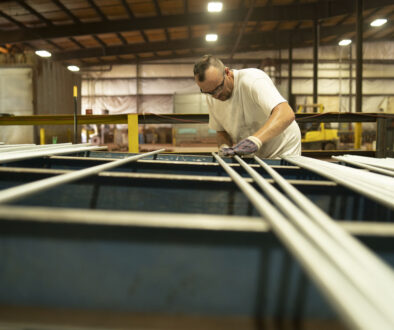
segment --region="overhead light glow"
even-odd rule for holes
[[[70,65],[66,68],[69,70],[75,72],[80,71],[80,68],[78,66],[72,65]]]
[[[221,12],[222,10],[223,5],[222,2],[209,2],[208,5],[208,11],[211,12]]]
[[[369,24],[374,27],[378,27],[384,25],[386,22],[387,24],[387,19],[385,19],[379,18],[381,19],[376,19]]]
[[[216,34],[206,34],[205,38],[207,42],[208,41],[209,42],[213,42],[217,41],[218,37],[218,35]]]
[[[352,40],[348,39],[345,39],[341,40],[338,44],[341,46],[346,46],[352,43]]]
[[[36,53],[35,54],[41,57],[51,57],[51,53],[45,50],[38,50],[34,52]]]

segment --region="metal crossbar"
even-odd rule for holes
[[[144,157],[159,153],[166,149],[161,149],[155,151],[137,155],[114,161],[104,164],[68,173],[21,185],[0,191],[0,204],[14,201],[33,194],[39,192],[58,186],[65,183],[69,183],[98,173],[130,162],[135,161]]]

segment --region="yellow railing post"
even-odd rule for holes
[[[128,114],[127,119],[128,117],[128,134],[129,152],[134,153],[138,153],[139,151],[138,129],[138,114]]]
[[[355,149],[359,149],[361,148],[362,132],[362,124],[361,122],[357,122],[356,124],[355,122],[354,140],[354,147]]]
[[[40,144],[43,145],[45,144],[45,130],[44,128],[40,128]]]

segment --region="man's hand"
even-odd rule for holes
[[[222,152],[224,156],[231,156],[238,155],[242,156],[256,153],[261,147],[262,145],[261,141],[256,137],[254,136],[249,136],[249,137],[241,141],[236,145],[232,148],[224,148],[223,147]]]

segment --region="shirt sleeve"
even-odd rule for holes
[[[269,116],[271,112],[277,105],[286,101],[281,95],[277,89],[274,85],[271,79],[264,73],[263,74],[265,75],[260,78],[258,78],[252,83],[250,91],[251,92],[251,96],[255,103],[259,105],[264,112]]]

